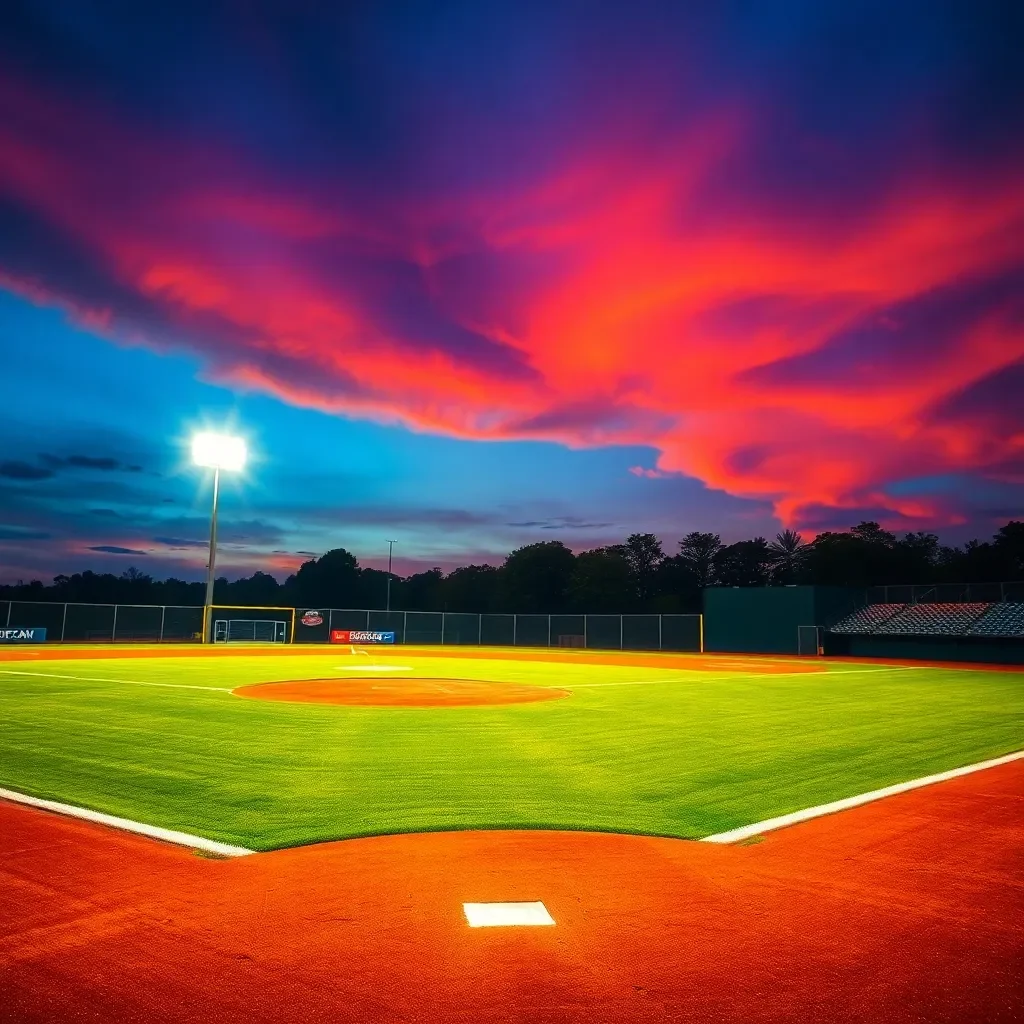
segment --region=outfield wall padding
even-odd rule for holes
[[[863,591],[857,588],[808,586],[715,588],[704,590],[704,632],[705,650],[709,652],[798,654],[798,628],[802,626],[828,626],[863,603]]]

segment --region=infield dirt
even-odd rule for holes
[[[730,1021],[791,1022],[1010,1022],[1024,1015],[1020,968],[1024,947],[1024,763],[1017,762],[769,835],[758,845],[734,848],[646,837],[559,832],[459,832],[358,839],[226,861],[203,860],[177,848],[0,802],[0,874],[5,910],[0,923],[1,1021],[208,1022],[518,1022],[534,1024]],[[468,929],[462,902],[542,900],[558,924],[547,929]]]

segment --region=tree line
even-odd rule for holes
[[[558,540],[530,544],[509,553],[501,566],[469,565],[445,574],[438,567],[406,577],[392,576],[391,607],[396,610],[472,612],[615,613],[700,611],[704,587],[810,584],[864,586],[892,584],[970,584],[1024,580],[1024,522],[1010,521],[987,542],[971,541],[961,546],[942,545],[933,533],[913,532],[900,537],[869,521],[845,531],[823,532],[809,543],[793,530],[782,531],[771,543],[762,536],[725,545],[717,533],[689,532],[669,555],[655,534],[633,534],[623,543],[575,554]],[[384,608],[388,573],[360,565],[352,553],[340,547],[308,561],[282,583],[263,571],[238,580],[216,579],[215,603],[236,606],[273,605],[303,607]],[[0,587],[0,600],[202,605],[205,585],[172,578],[160,581],[133,567],[118,575],[86,572],[56,576],[49,586],[38,580]]]

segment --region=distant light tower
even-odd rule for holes
[[[392,561],[393,547],[397,542],[397,540],[388,540],[389,548],[388,575],[387,584],[386,607],[386,611],[390,613],[390,595],[392,576]]]
[[[211,642],[217,532],[217,520],[219,489],[219,475],[221,470],[239,471],[244,467],[246,459],[246,445],[242,438],[210,432],[200,432],[192,438],[192,458],[195,465],[214,469],[214,479],[208,564],[203,619],[203,643]]]

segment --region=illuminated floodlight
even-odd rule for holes
[[[469,927],[532,926],[551,926],[555,923],[542,901],[530,902],[464,903],[463,908]]]
[[[245,442],[243,438],[212,432],[199,432],[192,438],[192,459],[196,465],[209,468],[238,471],[244,467],[247,455]]]
[[[247,456],[245,441],[240,437],[207,431],[194,434],[191,445],[193,461],[197,466],[214,469],[213,481],[210,535],[202,638],[204,643],[213,642],[213,624],[212,617],[217,546],[217,517],[221,470],[238,471],[243,469]]]

